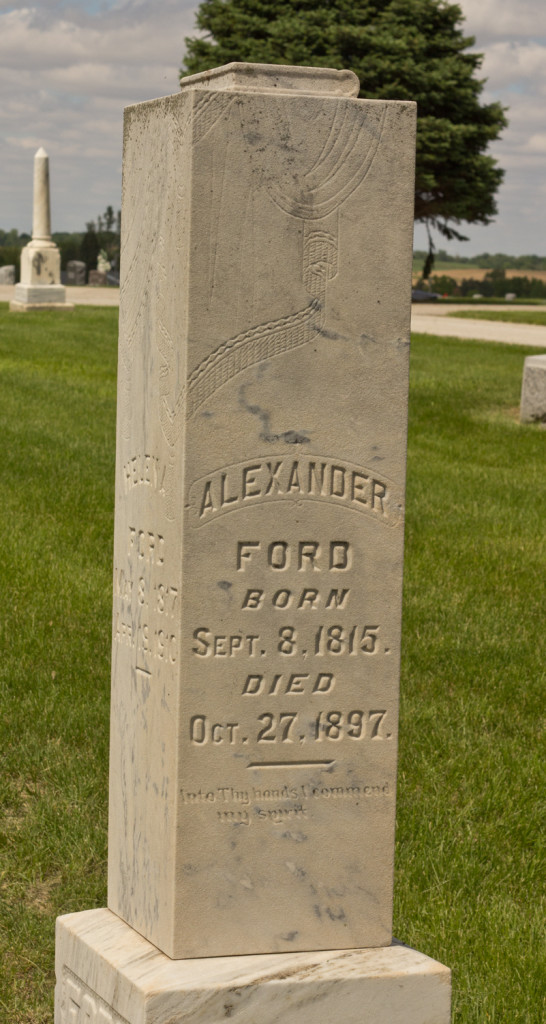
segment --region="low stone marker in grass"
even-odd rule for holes
[[[66,302],[66,288],[61,284],[60,253],[58,247],[51,237],[50,192],[49,175],[49,157],[41,146],[34,158],[33,215],[32,239],[22,250],[20,283],[16,285],[14,299],[10,304],[10,310],[17,312],[48,309],[74,310],[73,304]]]
[[[78,260],[69,260],[66,265],[66,281],[68,285],[82,286],[86,284],[87,268],[85,262]]]
[[[0,268],[0,285],[14,285],[16,276],[16,267],[13,265],[5,265]]]
[[[525,357],[524,364],[520,409],[520,422],[541,422],[546,423],[546,354],[543,355]]]
[[[358,79],[348,71],[234,64],[184,80],[180,94],[128,108],[125,122],[115,539],[108,908],[66,915],[57,921],[57,1024],[174,1024],[217,1021],[361,1024],[449,1024],[449,969],[391,939],[413,206],[414,104],[358,100]]]

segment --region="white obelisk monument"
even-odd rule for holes
[[[61,284],[60,271],[60,251],[51,237],[50,195],[49,180],[49,157],[41,146],[34,158],[33,221],[32,241],[21,251],[21,282],[15,286],[15,298],[10,304],[10,310],[15,311],[52,309],[72,310],[74,305],[66,302],[66,288]]]

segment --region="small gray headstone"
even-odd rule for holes
[[[90,270],[88,277],[88,284],[95,287],[108,286],[107,277],[106,273],[95,270]]]
[[[15,279],[16,269],[15,265],[7,265],[0,267],[0,285],[15,285]]]
[[[520,414],[520,422],[541,422],[546,423],[546,354],[525,358],[524,365],[521,397]]]
[[[78,260],[72,260],[67,262],[66,269],[66,284],[71,285],[85,285],[87,269],[86,263]]]

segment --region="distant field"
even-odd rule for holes
[[[439,272],[446,273],[453,269],[463,269],[471,271],[478,268],[469,267],[468,264],[454,262],[454,263],[437,260],[435,260],[433,273]],[[421,259],[413,259],[413,273],[421,273],[424,261]]]
[[[464,279],[474,279],[480,281],[484,279],[486,274],[491,271],[486,268],[481,268],[462,264],[458,265],[439,261],[435,262],[432,274],[435,275],[445,274],[458,282]],[[537,270],[507,269],[505,272],[507,279],[518,277],[523,277],[534,278],[546,282],[546,270]],[[413,277],[414,281],[420,276],[422,269],[422,261],[413,264]]]
[[[530,324],[546,326],[546,311],[527,311],[523,310],[519,311],[513,310],[500,311],[468,310],[469,311],[462,310],[446,314],[448,317],[467,318],[475,320],[478,319],[492,321],[499,321]]]
[[[483,273],[487,272],[479,268],[464,263],[448,262],[441,260],[435,260],[434,264],[433,273],[446,273],[451,274],[452,270],[460,270],[465,272],[467,276],[474,276],[475,272]],[[413,264],[413,274],[420,274],[424,263],[423,259],[414,259]]]

